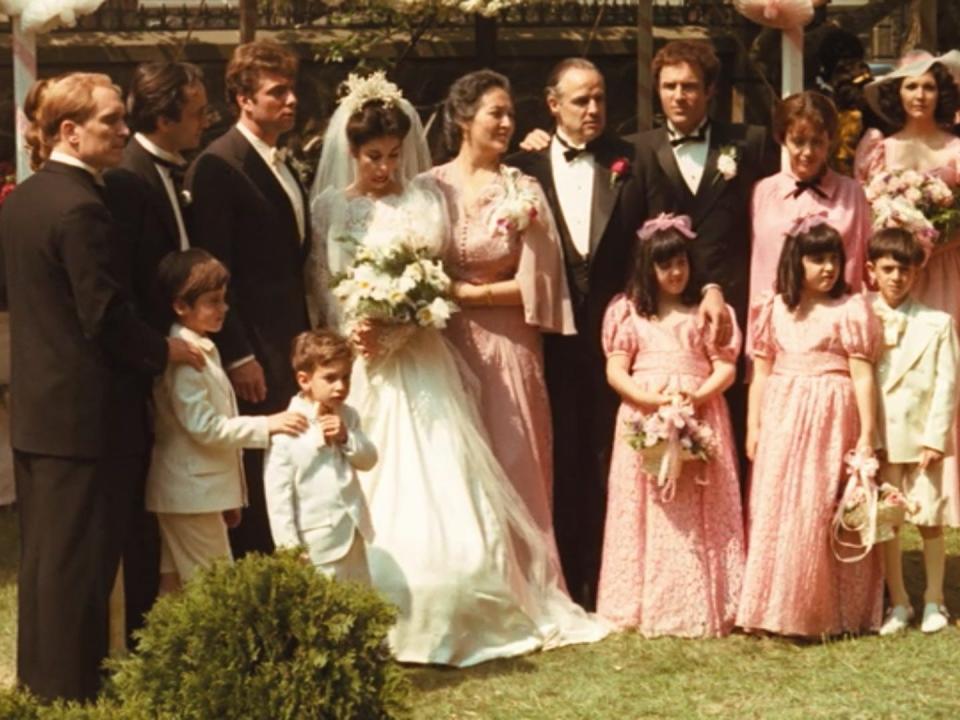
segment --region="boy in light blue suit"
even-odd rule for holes
[[[942,458],[954,452],[953,432],[957,401],[956,383],[958,340],[951,315],[928,308],[909,296],[922,265],[924,251],[910,232],[894,227],[877,232],[869,243],[867,271],[879,290],[871,305],[883,323],[883,353],[876,365],[880,443],[886,455],[882,470],[882,480],[900,489],[916,504],[917,512],[909,512],[906,519],[917,527],[923,539],[923,551],[927,585],[921,630],[928,634],[942,629],[949,623],[942,593],[945,565],[944,524],[956,524],[947,502],[951,489],[943,486]],[[886,580],[892,606],[879,634],[892,635],[905,630],[913,614],[904,584],[899,535],[883,545]]]
[[[332,331],[318,330],[303,332],[294,339],[291,360],[301,392],[290,401],[289,410],[305,414],[311,428],[301,436],[278,439],[271,447],[265,462],[264,480],[268,513],[274,542],[279,547],[304,547],[306,557],[324,574],[344,580],[371,582],[364,546],[374,538],[369,513],[356,472],[370,470],[377,461],[377,451],[361,430],[358,413],[345,403],[350,387],[353,354],[346,340]]]

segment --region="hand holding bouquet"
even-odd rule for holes
[[[675,494],[676,485],[683,463],[688,460],[709,460],[715,451],[716,437],[712,428],[697,418],[692,404],[684,396],[676,395],[669,402],[662,405],[653,413],[627,423],[629,431],[625,437],[628,444],[640,453],[643,470],[656,478],[663,501],[671,501]]]
[[[875,230],[891,227],[900,227],[913,232],[925,246],[928,252],[937,244],[948,242],[960,224],[960,199],[951,187],[934,173],[925,173],[913,170],[899,170],[880,173],[874,176],[865,189],[866,195],[873,209],[873,226]]]
[[[425,244],[414,237],[399,237],[392,242],[372,247],[358,245],[355,251],[353,264],[343,272],[334,276],[331,286],[333,293],[340,303],[342,312],[351,330],[376,324],[397,326],[398,332],[390,333],[405,342],[414,327],[444,328],[452,313],[459,309],[450,299],[451,282],[445,271],[441,260],[431,256],[424,248]],[[389,351],[395,349],[400,343],[387,343]],[[340,242],[357,244],[351,238],[345,237]]]

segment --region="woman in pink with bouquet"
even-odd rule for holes
[[[786,240],[777,271],[777,296],[770,295],[750,308],[754,372],[749,394],[747,438],[747,454],[753,464],[748,510],[748,551],[737,624],[746,630],[792,636],[817,637],[876,629],[881,622],[882,578],[878,553],[872,552],[854,564],[839,561],[831,549],[831,522],[844,486],[846,452],[856,449],[868,457],[873,451],[876,397],[873,363],[879,349],[880,325],[863,295],[849,295],[841,272],[845,265],[844,245],[839,233],[819,215],[798,219]]]
[[[875,214],[883,203],[904,198],[907,180],[916,185],[918,173],[943,182],[956,196],[960,183],[960,139],[950,132],[960,100],[956,78],[960,76],[960,50],[953,50],[938,57],[920,51],[903,57],[897,70],[866,86],[865,95],[872,108],[900,130],[884,139],[877,131],[867,132],[858,147],[854,174],[867,188],[867,196],[873,198]],[[956,324],[960,318],[960,234],[955,229],[925,242],[929,257],[918,274],[911,296],[924,305],[950,314]],[[943,526],[960,528],[960,468],[955,451],[950,451],[942,462],[942,490],[944,498]],[[955,423],[952,446],[956,448],[960,440],[960,423]],[[879,226],[902,225],[898,220],[879,223]],[[919,228],[907,227],[916,234]]]
[[[726,635],[733,628],[744,560],[742,517],[735,448],[724,392],[733,382],[741,340],[732,309],[727,307],[734,330],[727,345],[711,345],[708,330],[697,322],[698,292],[689,283],[691,273],[688,243],[696,241],[688,216],[662,215],[645,223],[640,231],[636,265],[627,291],[612,300],[605,314],[602,337],[607,360],[607,380],[623,399],[617,417],[609,485],[609,495],[598,597],[598,613],[623,629],[635,628],[645,636],[705,637]],[[668,426],[673,420],[686,424],[676,441],[687,456],[699,452],[708,459],[687,460],[678,467],[659,457],[668,442],[657,438],[670,433]]]

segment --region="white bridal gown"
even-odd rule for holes
[[[367,548],[374,587],[399,607],[399,620],[390,634],[391,648],[399,661],[466,666],[559,645],[600,640],[607,628],[572,602],[563,588],[553,538],[539,530],[497,463],[487,443],[473,399],[462,378],[467,371],[439,330],[418,329],[406,343],[383,359],[356,363],[350,401],[360,412],[363,427],[378,449],[379,462],[371,472],[360,474],[373,519],[375,541]],[[443,202],[427,178],[409,183],[402,194],[374,200],[364,197],[349,197],[341,190],[327,190],[315,199],[312,210],[316,241],[310,270],[313,302],[335,328],[339,322],[335,299],[324,291],[331,273],[343,270],[351,262],[351,244],[342,242],[344,236],[366,246],[389,244],[409,232],[417,235],[439,258],[447,230]]]

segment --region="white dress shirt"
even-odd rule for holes
[[[180,250],[185,250],[190,247],[189,240],[182,215],[176,188],[172,179],[169,167],[164,164],[153,162],[166,190],[175,217],[179,235]],[[151,141],[140,133],[136,133],[133,138],[149,154],[176,165],[185,167],[187,163],[181,155],[168,152]]]
[[[304,203],[299,184],[293,175],[289,167],[281,159],[277,148],[269,145],[258,137],[241,122],[237,122],[236,127],[249,142],[266,163],[273,173],[289,198],[295,213],[300,242],[304,241],[306,228]]]
[[[589,249],[592,209],[593,187],[597,164],[592,152],[583,152],[569,162],[564,156],[566,148],[556,135],[551,141],[550,156],[554,183],[564,220],[574,246],[580,254],[586,257],[589,253]],[[563,140],[570,147],[578,147],[564,136]],[[563,135],[558,127],[557,135]]]
[[[709,148],[711,128],[707,125],[704,142],[686,142],[672,147],[680,172],[691,193],[696,195],[704,173]],[[671,138],[684,135],[668,120],[667,122],[668,134]],[[692,134],[696,134],[701,131],[708,120],[705,118]]]
[[[103,187],[104,183],[101,172],[92,166],[73,156],[54,149],[49,156],[49,160],[79,168],[84,170],[92,176],[96,185]]]

